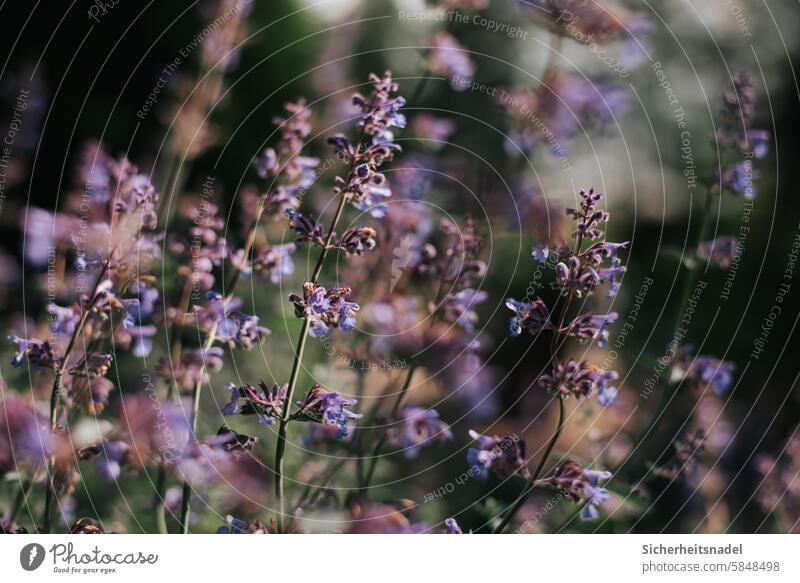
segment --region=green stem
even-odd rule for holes
[[[9,517],[9,524],[13,523],[16,517],[23,506],[28,507],[28,499],[34,484],[34,477],[32,476],[22,483],[13,503]],[[34,473],[34,474],[38,472],[38,468]]]
[[[309,321],[306,317],[302,322],[296,353],[291,372],[286,395],[284,400],[282,416],[279,422],[278,434],[275,457],[275,493],[278,504],[278,532],[284,532],[285,503],[284,488],[284,459],[286,448],[286,438],[289,419],[289,409],[291,405],[308,336]]]
[[[387,440],[388,432],[384,431],[374,447],[370,461],[370,466],[365,477],[360,489],[364,490],[368,489],[375,472],[381,450]],[[391,421],[395,419],[402,403],[410,387],[413,375],[417,366],[411,363],[405,381],[393,405],[390,416]]]
[[[186,479],[183,483],[182,492],[181,517],[181,532],[188,535],[189,529],[190,500],[192,488],[190,483]],[[191,422],[191,435],[195,436],[197,431],[199,412],[199,407],[202,385],[202,381],[199,381],[194,384],[192,395]],[[202,348],[204,354],[212,347],[216,336],[217,324],[215,323],[209,331],[205,342]]]
[[[565,411],[564,400],[559,397],[559,413],[558,424],[555,432],[551,438],[545,451],[538,465],[527,486],[513,504],[505,515],[500,523],[492,532],[492,534],[502,533],[525,502],[531,493],[537,486],[537,481],[564,427]]]
[[[287,426],[290,420],[290,410],[308,337],[309,320],[304,318],[301,328],[286,394],[283,404],[282,415],[279,424],[275,455],[276,475],[275,492],[278,504],[278,526],[279,532],[284,532],[285,503],[284,488],[284,459],[286,448],[286,440]],[[342,192],[325,241],[312,274],[310,283],[317,284],[326,258],[330,250],[336,228],[347,203],[350,198],[347,192]],[[365,125],[361,130],[353,158],[348,173],[347,183],[352,178],[360,158],[365,132]]]
[[[155,502],[155,520],[157,529],[160,534],[168,534],[168,530],[166,520],[165,506],[166,472],[166,466],[163,462],[159,465],[157,479],[157,490]]]
[[[82,311],[81,317],[74,329],[60,362],[56,364],[53,386],[51,391],[49,415],[50,432],[55,435],[57,428],[59,399],[63,390],[62,384],[63,372],[76,342],[78,335],[82,333],[97,297],[97,293],[101,282],[108,268],[111,256],[115,251],[112,249],[107,260],[99,272],[93,286],[89,303]],[[55,459],[50,455],[47,466],[47,489],[43,514],[42,529],[45,534],[51,531],[52,506],[57,496],[54,490],[55,485],[53,476]]]

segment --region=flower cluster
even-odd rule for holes
[[[744,70],[733,77],[733,87],[722,95],[722,119],[716,135],[716,143],[724,166],[721,174],[717,172],[715,178],[715,186],[719,191],[735,194],[742,194],[748,199],[752,199],[757,195],[754,183],[757,173],[753,166],[753,160],[763,158],[767,155],[770,136],[767,131],[750,128],[754,117],[755,91],[751,74]]]
[[[348,288],[333,288],[327,289],[320,285],[309,282],[303,284],[303,298],[291,293],[289,300],[295,305],[295,313],[298,318],[304,318],[310,321],[309,333],[316,337],[328,335],[332,327],[343,332],[352,331],[356,326],[355,312],[360,309],[357,303],[346,301],[352,291]]]
[[[714,240],[703,242],[698,246],[697,253],[697,257],[708,262],[711,266],[723,269],[727,269],[741,252],[741,247],[736,237],[730,236],[722,236]]]
[[[673,375],[686,380],[703,389],[710,386],[718,396],[727,392],[733,382],[733,376],[736,369],[735,363],[725,361],[706,355],[694,355],[694,346],[686,345],[680,351],[673,364]]]
[[[302,151],[305,146],[305,139],[310,135],[312,128],[310,123],[311,111],[305,106],[305,100],[301,99],[296,102],[285,104],[286,117],[274,117],[273,122],[278,128],[281,135],[274,148],[268,148],[252,163],[260,177],[274,181],[265,197],[265,204],[275,212],[282,212],[285,208],[296,206],[296,194],[309,188],[316,180],[316,169],[319,164],[319,159],[302,155]]]
[[[617,256],[618,252],[626,247],[628,243],[614,243],[600,240],[604,235],[601,225],[609,220],[609,213],[597,207],[603,196],[592,189],[579,192],[580,202],[577,208],[568,208],[565,213],[575,221],[575,229],[572,235],[575,240],[574,248],[565,247],[552,251],[546,246],[535,246],[532,253],[534,259],[540,262],[547,261],[553,253],[559,261],[555,267],[555,281],[553,285],[561,294],[567,296],[567,308],[572,297],[578,298],[590,295],[603,283],[609,283],[609,297],[616,295],[625,269]],[[557,325],[552,314],[542,298],[523,301],[508,298],[505,305],[515,314],[509,321],[510,336],[518,336],[524,329],[534,336],[549,329],[558,337],[572,336],[582,343],[596,341],[601,348],[608,342],[608,327],[619,318],[616,312],[600,315],[589,312],[577,316],[565,325],[568,314],[563,312]],[[617,396],[617,388],[607,384],[619,377],[614,371],[605,371],[583,360],[579,362],[569,359],[563,361],[554,355],[550,371],[542,374],[537,383],[549,392],[561,398],[572,396],[585,397],[596,391],[600,403],[605,406],[612,404]]]
[[[157,372],[170,383],[174,383],[181,391],[191,391],[195,385],[208,383],[209,379],[209,374],[221,371],[224,363],[223,359],[224,351],[221,347],[216,346],[206,349],[199,348],[188,350],[183,350],[179,360],[175,361],[165,358],[159,361]]]
[[[225,343],[234,343],[242,348],[250,349],[271,332],[267,329],[258,325],[258,316],[246,314],[239,310],[243,301],[236,297],[223,297],[219,292],[207,292],[208,303],[204,306],[195,306],[194,316],[198,326],[209,333],[213,332],[215,340]]]
[[[486,480],[491,470],[502,477],[510,476],[521,470],[525,469],[526,462],[525,451],[525,443],[517,436],[513,434],[508,434],[501,437],[482,435],[471,429],[468,433],[472,439],[478,442],[478,447],[469,448],[467,455],[467,460],[476,477],[480,480]]]
[[[338,249],[349,255],[363,255],[377,246],[377,233],[374,228],[366,226],[355,227],[347,229],[340,238],[334,231],[330,237],[326,236],[324,226],[311,220],[298,211],[291,209],[286,211],[289,218],[289,228],[298,235],[296,240],[297,244],[308,243],[325,248]]]
[[[309,390],[304,400],[298,403],[298,410],[290,417],[296,420],[307,421],[336,426],[338,429],[336,437],[341,438],[349,434],[346,425],[348,421],[362,418],[361,414],[354,413],[346,408],[357,404],[357,400],[344,398],[340,393],[328,390],[318,384],[314,384]]]
[[[539,378],[539,385],[546,389],[548,393],[564,398],[572,396],[579,398],[585,397],[596,391],[598,395],[598,400],[604,405],[612,403],[616,394],[616,388],[607,386],[608,382],[619,377],[614,371],[604,371],[585,361],[577,361],[569,359],[564,362],[556,359],[549,372],[543,373]]]
[[[328,139],[340,159],[350,164],[351,169],[346,178],[336,177],[335,193],[349,199],[357,209],[365,211],[377,218],[385,217],[388,207],[378,200],[391,196],[391,191],[386,184],[386,176],[378,171],[384,163],[391,160],[401,147],[394,143],[393,127],[402,128],[406,127],[406,118],[399,110],[406,104],[403,97],[391,95],[398,90],[398,85],[394,82],[390,73],[386,72],[382,78],[371,74],[370,81],[373,85],[373,91],[369,99],[357,93],[353,98],[353,104],[361,110],[361,118],[358,125],[362,133],[357,144],[353,145],[345,135],[338,134]]]
[[[279,386],[274,384],[270,389],[262,380],[259,384],[260,393],[253,385],[238,386],[231,383],[226,387],[231,393],[230,400],[222,409],[223,415],[228,416],[237,414],[246,415],[257,415],[259,423],[270,425],[283,417],[283,406],[287,392],[288,385]]]
[[[475,72],[475,66],[470,59],[468,53],[455,37],[445,32],[440,32],[430,39],[429,44],[430,48],[426,64],[430,72],[450,79],[451,87],[457,91],[462,91],[467,88]]]
[[[403,449],[406,457],[412,459],[417,457],[421,448],[427,445],[435,443],[441,443],[451,440],[453,436],[448,424],[441,420],[437,411],[420,407],[406,407],[400,413],[398,420],[398,425],[390,430],[392,443]]]
[[[608,480],[613,474],[608,471],[586,469],[577,462],[570,459],[558,465],[547,480],[553,486],[575,501],[584,500],[584,505],[581,511],[581,518],[588,520],[598,518],[598,506],[608,499],[610,495],[608,490],[598,485],[603,481]]]

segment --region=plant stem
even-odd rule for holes
[[[536,483],[564,427],[565,409],[563,398],[558,397],[559,409],[559,413],[558,424],[555,432],[551,438],[545,451],[535,471],[526,487],[505,515],[500,523],[492,532],[492,534],[502,533],[512,519],[523,505],[531,493],[536,487]]]
[[[184,284],[178,310],[178,315],[171,327],[170,344],[170,357],[174,363],[180,361],[182,350],[182,343],[180,331],[184,323],[183,314],[187,311],[191,296],[191,281],[188,277]],[[156,485],[156,496],[154,503],[155,520],[159,534],[168,534],[166,519],[166,505],[165,500],[167,476],[166,477],[167,467],[165,460],[161,460],[158,467]],[[175,398],[176,389],[174,380],[168,384],[167,399],[171,401]]]
[[[188,534],[189,528],[190,501],[192,488],[189,482],[185,480],[182,487],[181,522],[181,530],[182,534]],[[194,384],[192,395],[191,422],[191,434],[194,438],[196,434],[198,422],[200,397],[203,381],[199,381]],[[209,331],[205,342],[202,348],[204,354],[211,349],[215,340],[217,327],[216,322]]]
[[[308,318],[303,318],[294,360],[288,384],[286,396],[283,402],[282,415],[279,421],[278,436],[275,457],[275,493],[278,504],[278,532],[284,532],[285,503],[284,488],[284,459],[286,448],[286,440],[287,426],[290,420],[290,410],[308,337],[308,331],[310,324]],[[326,258],[330,250],[337,225],[350,198],[346,191],[341,193],[338,205],[331,223],[323,246],[312,274],[310,282],[316,285],[320,275]],[[366,125],[361,130],[345,183],[349,183],[353,176],[361,155]],[[373,96],[370,107],[374,102]]]
[[[181,530],[183,534],[188,534],[190,509],[191,487],[188,481],[184,481],[182,488],[181,519]],[[247,262],[254,245],[258,225],[263,215],[264,207],[263,199],[259,205],[255,218],[249,230],[244,250],[242,261]],[[192,410],[191,414],[192,436],[196,433],[202,382],[196,382],[193,388],[192,397]],[[241,276],[242,270],[238,265],[232,274],[228,290],[222,302],[226,302],[232,298]],[[211,349],[215,340],[217,324],[213,325],[207,336],[203,349],[204,353]],[[185,289],[183,298],[188,302],[189,297]],[[177,344],[177,352],[180,353],[180,344]],[[173,390],[171,384],[169,390]],[[161,498],[163,507],[163,495]]]
[[[107,260],[99,272],[93,286],[89,303],[86,307],[82,307],[81,317],[74,329],[60,362],[55,364],[55,371],[54,380],[51,392],[49,414],[49,421],[51,433],[55,435],[58,428],[58,408],[59,398],[63,389],[62,384],[63,372],[78,336],[83,330],[86,324],[91,310],[95,302],[100,284],[109,266],[111,256],[116,249],[112,249]],[[51,529],[52,506],[56,498],[54,479],[53,475],[55,459],[51,454],[48,460],[46,473],[47,487],[42,524],[43,533],[49,533]]]
[[[387,439],[388,433],[385,431],[378,440],[373,450],[368,471],[360,488],[362,490],[368,489],[375,472],[381,450]],[[395,419],[402,403],[410,387],[412,378],[417,365],[411,364],[408,371],[405,381],[393,405],[390,415],[390,419]]]
[[[279,532],[284,532],[285,503],[284,490],[284,460],[286,445],[287,426],[289,422],[291,404],[296,386],[308,337],[310,322],[309,318],[303,318],[295,356],[283,405],[282,414],[279,424],[275,458],[276,472],[275,493],[278,504],[278,524]],[[331,242],[335,233],[335,228],[343,213],[348,197],[343,192],[333,219],[324,245],[319,256],[310,281],[316,285],[329,250]],[[356,163],[354,158],[353,167]]]

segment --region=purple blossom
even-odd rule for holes
[[[466,50],[452,35],[444,32],[439,32],[429,42],[430,48],[427,60],[427,67],[433,73],[449,78],[452,88],[457,91],[462,91],[466,89],[475,72],[475,67],[470,59]]]
[[[697,254],[699,258],[708,262],[713,266],[724,269],[728,268],[741,251],[738,240],[732,236],[723,236],[714,240],[701,243],[698,247]]]
[[[357,93],[353,98],[353,104],[361,110],[362,118],[359,122],[358,127],[363,130],[365,134],[385,140],[387,132],[392,127],[402,128],[406,127],[406,117],[398,111],[406,104],[404,97],[399,96],[393,97],[392,93],[398,92],[399,85],[393,81],[391,73],[387,71],[382,78],[371,73],[369,79],[373,86],[372,96],[368,99]]]
[[[487,479],[490,471],[495,471],[500,477],[507,477],[526,467],[525,443],[517,436],[513,434],[507,434],[502,437],[482,435],[471,429],[468,433],[472,439],[478,441],[478,448],[469,448],[467,455],[467,461],[473,474],[478,479],[483,481]]]
[[[392,442],[403,448],[406,457],[412,459],[416,458],[421,448],[429,444],[446,442],[453,438],[449,425],[441,420],[437,411],[420,407],[406,407],[401,412],[398,427],[392,429]]]
[[[55,449],[55,438],[49,427],[47,418],[39,414],[19,397],[9,393],[0,403],[0,477],[4,476],[11,471],[21,472],[38,470]]]
[[[242,305],[242,299],[224,297],[216,292],[207,292],[208,304],[203,307],[195,307],[195,317],[198,324],[207,331],[214,330],[216,340],[227,343],[235,342],[245,349],[249,349],[270,333],[268,329],[258,326],[259,317],[246,314],[237,309]]]
[[[555,394],[562,398],[573,396],[579,398],[586,397],[595,390],[608,373],[584,361],[577,362],[571,358],[563,362],[556,358],[549,372],[542,374],[539,379],[539,385],[546,389],[548,393]]]
[[[524,303],[510,298],[506,300],[506,307],[513,311],[516,315],[509,320],[509,332],[512,337],[519,336],[523,330],[528,331],[531,335],[535,335],[551,326],[549,310],[543,301],[539,298],[535,299],[532,303]]]
[[[704,383],[710,384],[717,395],[722,395],[729,389],[733,381],[733,377],[736,367],[734,363],[717,359],[709,356],[700,356],[696,358],[694,363],[690,370],[692,375]]]
[[[567,329],[569,333],[574,334],[581,343],[585,343],[594,340],[598,340],[598,346],[602,347],[606,346],[608,339],[608,333],[607,326],[614,323],[618,319],[618,315],[615,311],[605,315],[596,315],[589,313],[578,316],[570,323]]]
[[[609,498],[609,492],[600,486],[600,482],[607,480],[612,476],[611,472],[599,470],[591,470],[584,468],[578,463],[570,459],[557,466],[548,480],[552,486],[560,490],[574,501],[584,500],[585,505],[581,512],[581,518],[586,520],[596,518],[598,514],[597,506]]]
[[[439,150],[444,147],[445,143],[456,130],[456,124],[452,119],[446,118],[440,118],[426,113],[422,113],[415,116],[412,123],[412,128],[415,135],[423,140],[425,145],[434,150]]]
[[[23,361],[27,359],[31,365],[47,368],[54,368],[57,362],[57,358],[49,341],[35,338],[27,339],[16,336],[9,336],[8,339],[13,343],[17,345],[17,352],[12,359],[11,363],[13,367],[17,368],[22,366]]]
[[[262,381],[259,385],[260,392],[251,385],[238,386],[232,383],[226,384],[226,388],[231,394],[230,400],[222,409],[223,415],[228,416],[237,414],[246,415],[257,415],[260,424],[272,425],[276,419],[281,419],[283,415],[283,404],[287,393],[288,385],[278,386],[277,384],[270,388]]]
[[[94,466],[102,478],[108,481],[116,481],[120,476],[122,464],[123,464],[130,448],[126,442],[122,441],[112,441],[104,443],[97,447],[97,455]]]
[[[346,408],[357,404],[357,400],[344,398],[339,392],[329,391],[318,384],[314,384],[309,390],[304,400],[298,403],[299,409],[290,417],[294,419],[338,426],[339,429],[336,436],[339,440],[346,436],[348,432],[346,425],[348,421],[361,418],[361,414],[354,413]]]
[[[271,283],[279,283],[283,278],[292,274],[294,270],[294,264],[291,256],[296,250],[296,245],[292,243],[277,245],[265,245],[257,251],[253,260],[253,268],[256,272],[268,275]]]
[[[445,523],[447,534],[463,534],[462,530],[454,518],[446,518]]]
[[[730,388],[736,368],[735,364],[731,362],[704,355],[693,356],[694,349],[692,345],[687,345],[682,348],[677,357],[674,366],[686,379],[700,386],[710,385],[717,395],[722,395]]]
[[[119,347],[125,349],[131,348],[132,354],[137,358],[144,358],[150,354],[154,346],[152,338],[157,332],[157,328],[153,325],[140,326],[134,325],[129,327],[123,327],[116,332],[115,339]]]
[[[609,371],[600,375],[600,376],[597,382],[597,399],[600,404],[605,407],[611,406],[615,401],[618,394],[618,389],[614,386],[609,386],[608,383],[619,378],[619,374],[614,371]]]
[[[72,335],[81,318],[81,309],[77,306],[71,306],[65,307],[59,306],[54,303],[49,303],[47,307],[49,315],[48,318],[50,331],[54,334],[60,334],[66,336]]]
[[[458,324],[468,332],[474,331],[477,322],[479,318],[474,306],[483,302],[488,298],[488,292],[467,288],[452,294],[448,294],[442,302],[442,308],[443,317],[445,321]]]
[[[222,526],[217,529],[217,534],[267,534],[267,529],[259,520],[252,523],[236,518],[230,514],[225,517],[226,526]]]
[[[542,264],[546,263],[548,259],[550,254],[550,250],[547,244],[541,245],[534,244],[531,251],[531,255],[536,262]]]
[[[175,362],[167,359],[162,359],[159,363],[157,370],[160,375],[166,379],[175,383],[181,389],[185,391],[191,391],[196,384],[204,384],[209,382],[209,373],[216,373],[222,369],[224,352],[221,347],[212,347],[207,350],[198,349],[192,350],[184,350],[179,361]]]
[[[333,288],[329,289],[311,282],[306,282],[303,287],[304,297],[301,298],[295,294],[290,295],[289,300],[294,304],[297,317],[308,319],[311,323],[310,334],[316,337],[328,335],[332,326],[343,332],[352,331],[356,326],[355,313],[360,309],[358,305],[345,299],[351,294],[350,288]]]

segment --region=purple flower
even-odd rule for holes
[[[376,238],[377,234],[374,228],[368,227],[359,227],[349,229],[333,244],[337,247],[350,255],[362,255],[376,247],[377,243]]]
[[[447,530],[447,534],[463,534],[462,530],[454,518],[447,518],[445,521],[445,525]]]
[[[348,421],[361,418],[361,414],[354,413],[345,408],[357,404],[357,399],[345,399],[340,393],[327,390],[318,384],[314,384],[309,390],[304,400],[298,403],[299,409],[290,417],[294,419],[338,426],[339,430],[336,437],[340,439],[348,434],[346,425]]]
[[[46,418],[38,414],[26,403],[19,397],[8,392],[6,398],[0,401],[0,477],[13,470],[20,472],[37,470],[53,452],[55,447],[54,436],[50,429]]]
[[[277,384],[270,389],[263,381],[259,383],[260,393],[251,385],[238,386],[232,383],[226,384],[226,388],[231,394],[230,401],[223,407],[222,412],[225,417],[237,414],[246,415],[257,415],[260,424],[272,425],[276,419],[281,419],[283,415],[283,405],[289,385],[278,386]]]
[[[512,337],[519,336],[524,329],[534,336],[541,331],[550,327],[550,312],[544,302],[539,298],[535,299],[532,303],[524,303],[510,298],[506,300],[506,306],[511,310],[517,314],[509,320],[509,332]]]
[[[581,343],[585,343],[594,340],[598,340],[598,346],[602,347],[606,346],[608,339],[608,333],[607,326],[614,323],[618,319],[618,315],[615,311],[605,315],[596,315],[589,313],[576,317],[568,327],[568,331],[576,336]]]
[[[207,292],[208,304],[203,307],[195,307],[195,316],[198,324],[207,331],[215,330],[215,340],[227,343],[235,342],[245,349],[249,349],[270,333],[268,329],[258,326],[259,317],[246,314],[238,310],[242,302],[240,298],[226,298],[216,292]]]
[[[580,515],[581,519],[586,520],[591,520],[595,519],[600,515],[597,507],[608,499],[610,495],[607,489],[600,487],[592,487],[590,486],[585,488],[586,503],[582,509]]]
[[[695,360],[692,370],[692,374],[698,379],[703,382],[711,385],[716,394],[721,395],[725,393],[730,387],[733,381],[733,376],[736,367],[734,363],[706,356],[699,356]]]
[[[257,272],[267,274],[272,283],[278,283],[285,277],[292,274],[294,270],[294,264],[291,256],[296,250],[296,245],[292,243],[278,245],[265,245],[256,253],[253,262],[253,269]]]
[[[224,352],[221,347],[213,347],[206,351],[200,349],[192,350],[184,350],[180,360],[176,362],[163,358],[159,363],[157,370],[160,375],[170,381],[175,382],[178,387],[185,391],[191,391],[196,384],[200,383],[204,384],[209,382],[209,372],[218,372],[222,369]]]
[[[358,126],[367,135],[381,139],[385,137],[388,130],[393,127],[404,128],[406,124],[406,117],[398,111],[406,104],[404,97],[392,96],[399,88],[398,84],[393,81],[391,73],[387,71],[382,78],[371,73],[369,79],[373,86],[372,96],[368,99],[359,94],[353,95],[353,104],[362,111],[362,118]]]
[[[442,310],[445,321],[458,324],[468,332],[474,331],[475,325],[478,321],[478,315],[473,306],[484,302],[488,297],[488,293],[484,291],[475,290],[471,288],[466,288],[454,294],[448,294],[442,302]]]
[[[563,362],[555,358],[550,372],[542,374],[539,379],[539,384],[551,394],[555,394],[562,398],[573,396],[580,398],[588,396],[591,392],[598,388],[598,384],[604,379],[603,383],[608,380],[608,373],[584,361],[577,362],[571,359]]]
[[[731,236],[723,236],[714,240],[702,243],[698,246],[697,255],[699,258],[709,262],[712,266],[724,269],[728,268],[741,251],[740,245],[735,237]]]
[[[549,257],[550,250],[547,244],[541,245],[534,244],[531,251],[531,255],[535,262],[545,264]]]
[[[609,289],[607,295],[608,298],[612,298],[616,296],[621,286],[621,277],[626,271],[626,267],[621,264],[621,260],[617,257],[612,257],[610,266],[607,268],[599,269],[598,272],[601,278],[609,284]]]
[[[451,440],[453,436],[449,425],[440,420],[438,412],[432,409],[427,409],[420,407],[406,407],[401,411],[398,428],[392,428],[392,441],[404,449],[406,458],[415,459],[422,447],[434,443],[441,443]]]
[[[415,135],[423,140],[425,145],[434,150],[439,150],[444,147],[445,143],[456,130],[456,124],[452,119],[446,118],[440,118],[426,113],[422,113],[415,116],[412,123],[412,128]]]
[[[597,382],[597,399],[600,404],[605,407],[609,407],[615,402],[618,392],[617,387],[607,385],[610,381],[618,379],[618,374],[614,371],[609,371],[600,375]]]
[[[743,134],[744,139],[740,147],[745,152],[750,151],[756,159],[763,159],[768,153],[769,149],[770,133],[764,130],[749,130]]]
[[[569,140],[585,134],[592,127],[602,128],[614,122],[617,116],[629,108],[630,98],[627,91],[616,85],[598,80],[588,79],[581,75],[551,70],[537,89],[523,88],[504,91],[498,101],[511,119],[513,140],[505,146],[510,154],[528,151],[543,145],[549,146],[552,155],[559,159],[566,158]]]
[[[72,335],[77,325],[81,318],[81,309],[77,306],[61,307],[52,302],[48,304],[47,309],[49,314],[48,319],[50,331],[54,334],[59,334],[67,336]]]
[[[351,293],[350,288],[328,288],[307,281],[303,286],[304,297],[301,298],[295,294],[290,295],[289,300],[295,305],[295,313],[297,317],[308,319],[311,323],[310,334],[315,337],[326,336],[329,332],[331,327],[337,328],[343,332],[352,331],[356,326],[355,314],[360,308],[358,304],[345,300]]]
[[[758,172],[753,169],[753,165],[751,160],[747,159],[730,166],[723,171],[721,182],[722,190],[735,194],[743,194],[747,200],[751,200],[755,198],[757,191],[754,182],[758,176]]]
[[[429,41],[430,50],[427,60],[427,67],[432,73],[441,75],[450,79],[451,87],[457,91],[464,91],[475,72],[475,67],[470,59],[466,50],[452,35],[444,32],[439,32]]]
[[[491,470],[503,477],[507,477],[526,467],[525,443],[517,436],[513,434],[507,434],[503,437],[482,435],[470,429],[469,434],[472,439],[478,441],[479,448],[469,448],[467,455],[467,461],[470,466],[471,473],[478,479],[483,481],[487,479]]]
[[[226,526],[222,526],[217,529],[217,534],[267,534],[267,529],[259,520],[252,523],[236,518],[231,515],[227,515],[225,518]]]
[[[735,363],[720,360],[714,357],[701,355],[693,357],[693,346],[686,345],[681,350],[676,359],[674,366],[686,379],[698,385],[710,385],[716,394],[722,395],[729,389],[733,381],[733,377],[736,367]]]
[[[97,457],[95,461],[95,467],[102,478],[108,481],[115,481],[119,478],[121,471],[121,467],[124,462],[130,448],[128,444],[123,441],[110,441],[98,446]]]
[[[585,505],[581,512],[581,517],[586,520],[596,518],[598,514],[597,506],[609,498],[608,490],[599,486],[600,482],[607,480],[612,476],[611,472],[598,470],[590,470],[582,467],[579,463],[571,459],[564,462],[555,468],[552,475],[548,479],[551,485],[558,489],[574,501],[585,500]]]
[[[17,345],[17,352],[12,359],[11,363],[14,368],[20,367],[26,358],[31,365],[47,368],[54,368],[56,361],[56,357],[49,341],[37,339],[38,338],[27,339],[16,336],[9,336],[8,339],[13,343]]]

